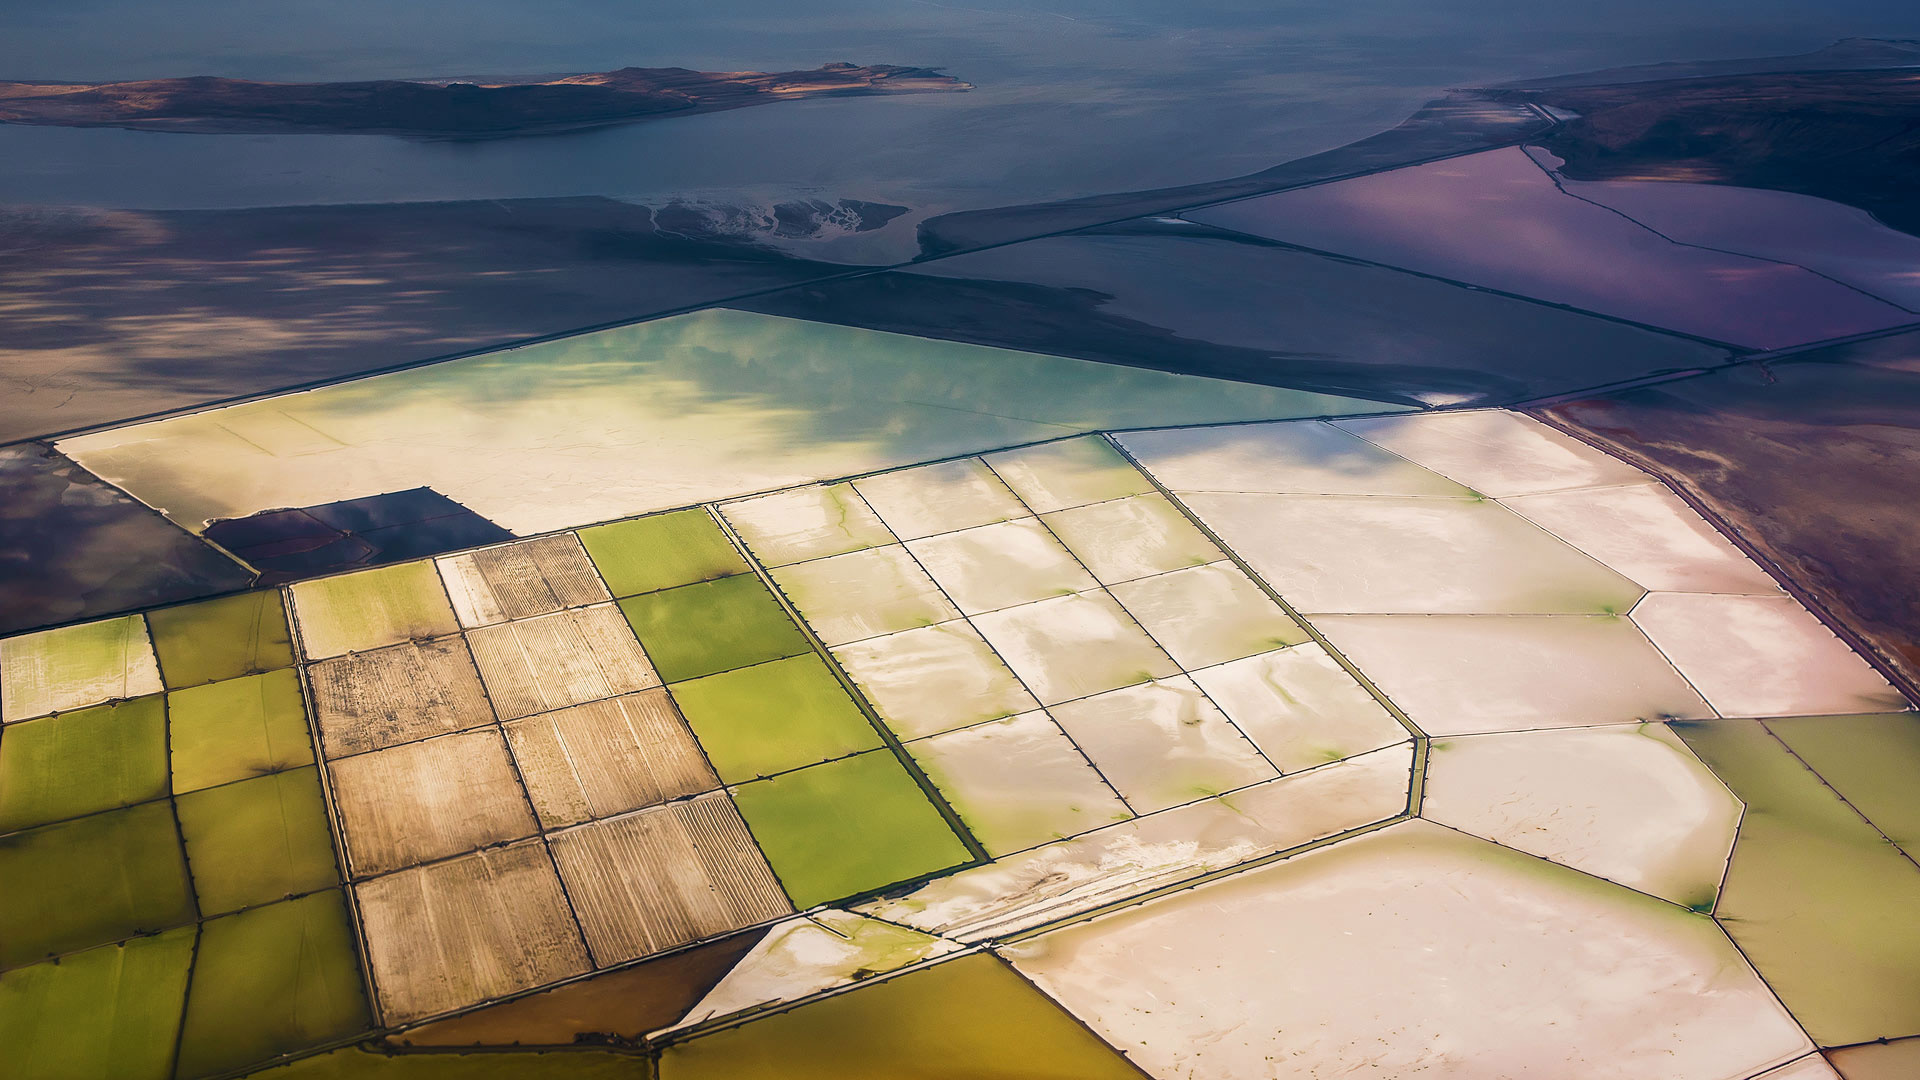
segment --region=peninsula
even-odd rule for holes
[[[501,137],[624,123],[813,97],[969,90],[971,85],[929,68],[832,63],[813,70],[782,72],[708,72],[679,68],[624,68],[608,72],[511,79],[441,79],[306,83],[270,83],[208,76],[93,84],[0,81],[0,122],[48,126],[125,128],[196,133],[371,133],[422,136]]]

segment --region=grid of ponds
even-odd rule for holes
[[[1748,1077],[1784,1065],[1823,1077],[1814,1049],[1919,1034],[1916,826],[1896,763],[1920,759],[1920,734],[1900,695],[1742,554],[1652,478],[1536,422],[1495,411],[1128,431],[1066,438],[681,509],[0,640],[0,1059],[28,1074],[219,1077],[294,1057],[276,1076],[354,1075],[377,1066],[427,1075],[906,1076],[932,1061],[1039,1076],[1265,1076],[1281,1055],[1311,1072],[1371,1061],[1380,1026],[1496,1034],[1577,1015],[1576,1031],[1526,1060],[1587,1075]],[[1394,1046],[1397,1069],[1426,1062],[1417,1038]],[[1460,984],[1475,1008],[1435,1009]],[[1844,985],[1820,957],[1846,956]]]

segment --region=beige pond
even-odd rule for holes
[[[987,455],[984,460],[1007,485],[1036,513],[1044,513],[1153,491],[1152,485],[1101,436],[1085,436]]]
[[[1303,613],[1625,613],[1644,592],[1640,587],[1496,503],[1456,499],[1203,493],[1181,498],[1227,544],[1290,603]]]
[[[1628,464],[1521,414],[1500,410],[1476,410],[1336,422],[1336,426],[1481,493],[1495,498],[1608,484],[1645,483],[1647,475]]]
[[[1292,772],[1404,741],[1411,734],[1318,644],[1304,644],[1193,672],[1192,679],[1282,772]]]
[[[986,723],[908,743],[908,750],[989,854],[998,857],[1133,817],[1133,813],[1049,715],[1037,711],[1008,719]]]
[[[1425,822],[1410,822],[1047,935],[1005,951],[1014,964],[1153,1075],[1266,1080],[1276,1076],[1584,1077],[1594,1080],[1740,1080],[1811,1051],[1810,1042],[1709,918]]]
[[[962,620],[902,632],[834,648],[833,654],[891,729],[905,740],[1033,710],[1038,704],[975,629]]]
[[[1632,611],[1632,618],[1722,715],[1754,717],[1882,712],[1907,708],[1904,698],[1871,667],[1792,598],[1653,593]]]
[[[1471,736],[1435,741],[1430,752],[1422,816],[1698,910],[1712,907],[1741,816],[1741,805],[1707,767],[1663,724]]]
[[[1502,504],[1577,547],[1648,590],[1721,593],[1780,594],[1774,581],[1672,492],[1659,484],[1637,484],[1531,495],[1502,500]]]
[[[1187,675],[1180,675],[1055,706],[1051,713],[1136,813],[1150,813],[1271,779],[1279,773]]]
[[[88,468],[197,532],[209,520],[427,486],[520,535],[1106,428],[1393,411],[1392,405],[724,310],[708,310],[63,440],[61,447]]]
[[[957,619],[961,615],[907,550],[899,545],[888,545],[775,568],[771,573],[781,590],[792,602],[825,645],[832,646]]]
[[[1181,492],[1247,492],[1285,494],[1368,495],[1472,497],[1471,490],[1324,422],[1305,421],[1123,433],[1116,438],[1163,486]]]
[[[1614,617],[1544,616],[1318,616],[1313,624],[1427,734],[1440,735],[1712,716],[1712,710],[1628,619]]]
[[[1178,667],[1106,592],[1096,591],[1059,597],[977,616],[972,623],[1042,704],[1053,704],[1174,674]]]
[[[1111,586],[1110,592],[1145,630],[1184,668],[1190,670],[1308,641],[1309,634],[1291,618],[1247,575],[1229,562],[1219,562]]]
[[[893,543],[895,538],[850,483],[810,486],[726,504],[719,509],[761,563],[771,567],[830,556]]]
[[[1043,518],[1046,524],[1102,583],[1109,585],[1218,561],[1223,555],[1164,495],[1152,493],[1050,513]]]
[[[1098,584],[1037,518],[997,523],[907,542],[906,546],[963,613],[975,614],[1096,588]]]

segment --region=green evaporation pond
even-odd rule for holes
[[[648,1062],[638,1055],[597,1050],[571,1049],[540,1052],[495,1051],[474,1053],[421,1052],[386,1054],[350,1047],[247,1075],[258,1080],[652,1080]]]
[[[1139,1080],[1144,1075],[1056,1004],[989,953],[975,953],[825,999],[667,1048],[660,1062],[660,1080],[803,1080],[999,1078],[1026,1080]]]
[[[765,585],[755,575],[743,574],[623,599],[619,604],[663,681],[672,683],[812,651],[809,643]]]
[[[327,815],[316,767],[310,767],[241,781],[178,796],[177,810],[199,906],[206,917],[336,885],[338,877]]]
[[[578,530],[579,537],[614,596],[623,597],[744,573],[749,566],[705,509],[692,509]]]
[[[460,629],[438,571],[431,560],[423,560],[297,583],[292,589],[302,637],[309,658],[318,659],[355,651],[364,651],[412,639],[419,640],[456,633]]]
[[[0,837],[0,965],[11,965],[192,922],[195,912],[185,861],[182,857],[171,806],[163,800]]]
[[[1916,778],[1920,778],[1920,715],[1910,713],[1771,719],[1764,724],[1873,824],[1910,854],[1920,854],[1920,795],[1916,795]]]
[[[181,1038],[179,1075],[183,1078],[207,1075],[353,1035],[369,1026],[370,1018],[360,976],[353,933],[343,897],[337,889],[208,921],[202,927]]]
[[[1787,750],[1758,720],[1676,721],[1670,725],[1747,806],[1715,915],[1795,1017],[1819,1045],[1851,1044],[1920,1028],[1920,871]]]
[[[809,653],[676,684],[671,692],[723,782],[736,783],[882,746],[881,738],[823,661],[815,654]]]
[[[10,725],[0,737],[0,832],[16,830],[151,800],[168,794],[166,717],[161,696],[155,695]]]
[[[280,592],[270,589],[154,611],[147,615],[165,686],[172,689],[288,667],[293,663],[291,640]]]
[[[186,792],[312,764],[314,755],[297,673],[290,669],[229,680],[172,692],[168,697],[174,790]]]
[[[802,769],[734,788],[734,801],[798,910],[935,873],[969,861],[969,852],[901,763],[888,752],[878,751]]]
[[[114,1080],[166,1080],[169,1076],[194,949],[195,929],[189,926],[115,945],[108,945],[0,974],[0,1076],[27,1078],[99,1077]]]

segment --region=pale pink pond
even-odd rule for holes
[[[1739,345],[1771,349],[1915,322],[1915,314],[1796,265],[1676,243],[1608,208],[1565,194],[1546,171],[1516,146],[1213,207],[1184,214],[1192,220]]]

